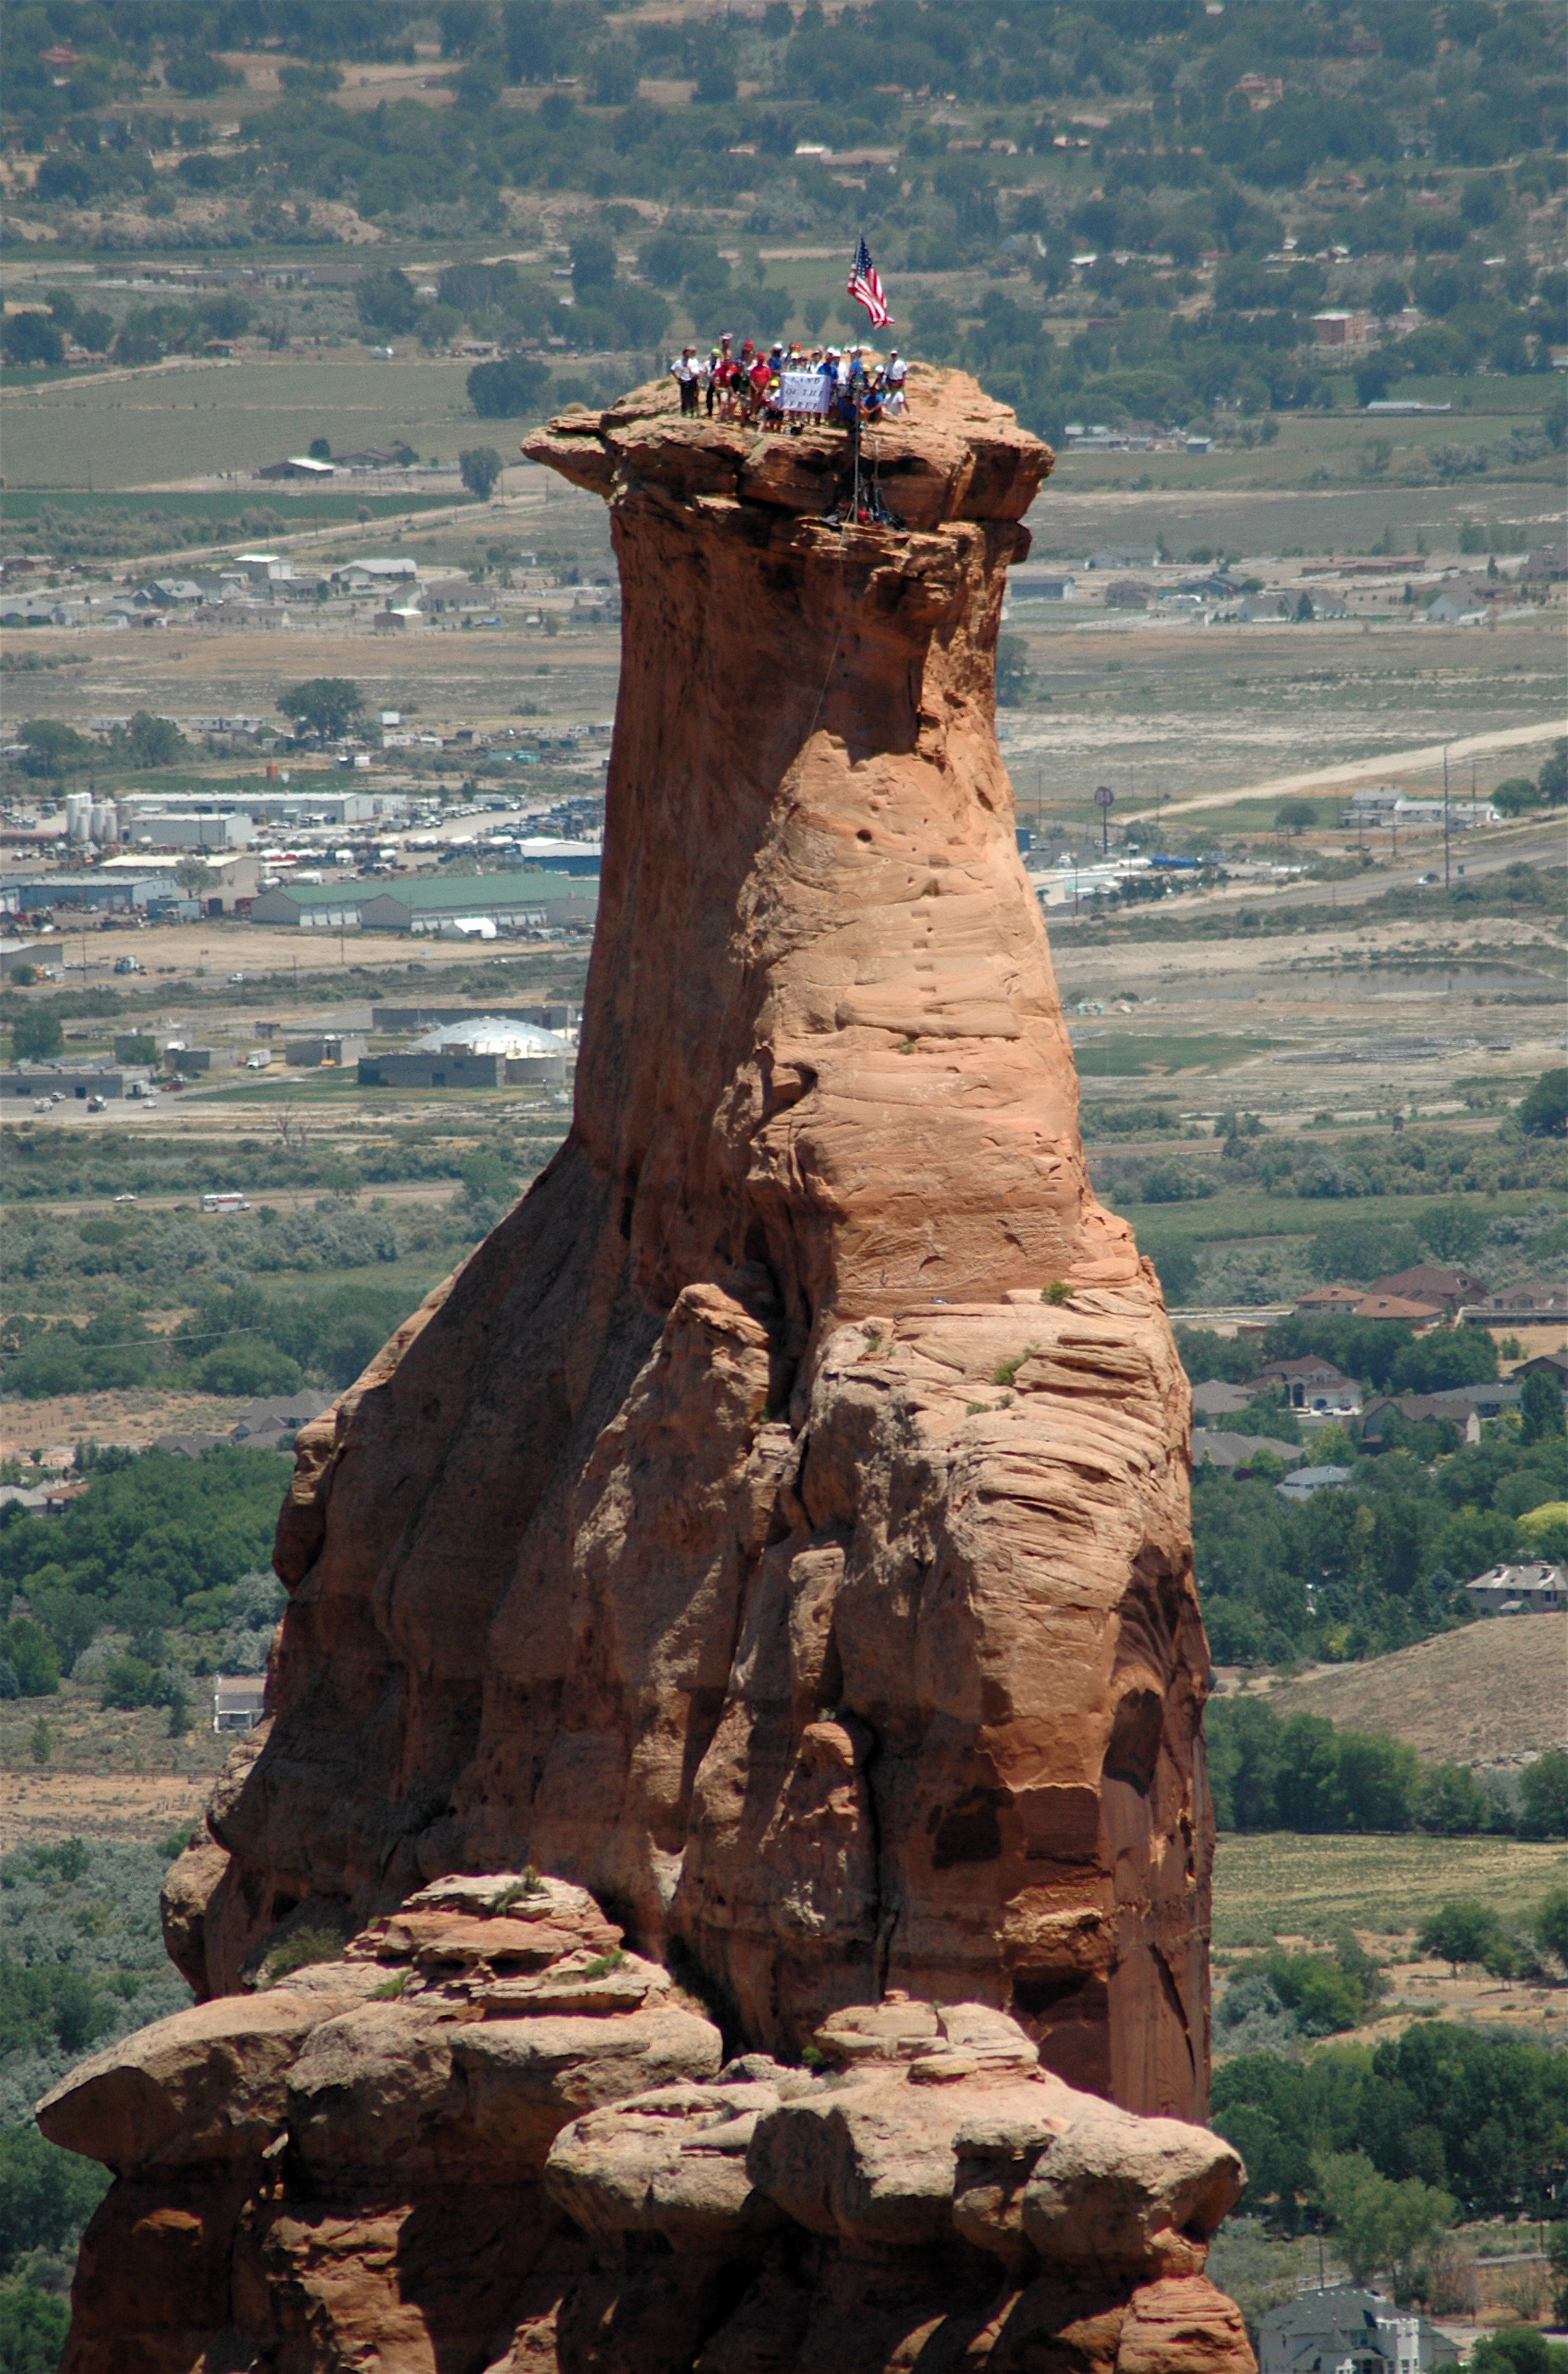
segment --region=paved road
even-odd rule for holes
[[[1278,887],[1269,883],[1233,884],[1215,891],[1186,895],[1181,912],[1209,911],[1219,906],[1351,908],[1379,898],[1390,890],[1418,887],[1434,873],[1440,887],[1444,872],[1441,840],[1408,861],[1376,863],[1360,876],[1335,882],[1314,881]],[[1451,885],[1472,882],[1521,862],[1551,868],[1568,861],[1568,819],[1560,812],[1539,823],[1452,836]],[[1077,918],[1067,908],[1054,907],[1046,911],[1051,934],[1096,919],[1086,911]]]
[[[1560,719],[1511,729],[1500,729],[1434,744],[1381,754],[1358,761],[1273,778],[1240,788],[1117,815],[1117,826],[1225,807],[1243,801],[1290,796],[1359,782],[1364,778],[1441,770],[1445,746],[1453,768],[1468,758],[1551,741],[1563,735],[1563,722]]]

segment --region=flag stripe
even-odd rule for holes
[[[846,292],[867,311],[872,327],[880,328],[890,323],[892,319],[880,279],[862,234],[860,238]]]

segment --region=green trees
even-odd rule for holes
[[[1561,1136],[1568,1134],[1568,1066],[1543,1072],[1515,1109],[1515,1118],[1520,1129],[1529,1136]],[[23,727],[24,736],[30,730]]]
[[[1422,1924],[1417,1941],[1421,1951],[1449,1962],[1453,1977],[1457,1977],[1460,1968],[1467,1965],[1487,1966],[1489,1955],[1495,1957],[1504,1936],[1500,1919],[1492,1909],[1473,1898],[1447,1900]]]
[[[179,1624],[188,1603],[223,1592],[238,1577],[263,1566],[269,1554],[280,1491],[280,1463],[274,1453],[223,1448],[189,1461],[157,1451],[92,1476],[90,1487],[56,1519],[11,1510],[0,1527],[0,1593],[22,1592],[33,1616],[13,1620],[3,1636],[6,1661],[18,1667],[18,1650],[35,1660],[29,1670],[51,1689],[58,1681],[49,1682],[38,1639],[53,1660],[69,1663],[97,1631],[112,1623],[132,1632],[137,1651],[155,1651],[159,1628]]]
[[[114,728],[110,738],[111,756],[137,768],[154,769],[175,765],[186,755],[187,746],[178,725],[172,719],[158,716],[144,709],[135,711],[124,726]]]
[[[419,305],[411,282],[401,269],[370,272],[361,279],[356,290],[356,303],[360,321],[366,326],[385,335],[404,334],[415,328],[419,316]]]
[[[1481,2337],[1477,2343],[1468,2361],[1469,2374],[1568,2374],[1568,2349],[1562,2345],[1550,2343],[1537,2326],[1518,2324]]]
[[[995,671],[995,696],[998,706],[1012,707],[1023,705],[1027,699],[1029,687],[1028,645],[1022,636],[1005,633],[998,638]]]
[[[1218,1824],[1222,1830],[1292,1829],[1310,1833],[1401,1832],[1416,1828],[1441,1835],[1478,1834],[1499,1826],[1499,1816],[1483,1787],[1469,1770],[1450,1765],[1422,1768],[1411,1747],[1387,1734],[1339,1732],[1324,1718],[1299,1714],[1282,1722],[1264,1698],[1232,1697],[1211,1700],[1206,1717],[1210,1777]]]
[[[500,477],[504,464],[500,453],[489,445],[462,450],[458,456],[462,482],[466,489],[482,500],[489,499]]]
[[[349,733],[366,707],[363,697],[353,680],[321,676],[282,690],[277,698],[277,708],[295,723],[297,732],[318,735],[322,740],[337,740]]]
[[[1412,2177],[1398,2182],[1380,2174],[1363,2151],[1324,2155],[1315,2164],[1317,2192],[1329,2224],[1340,2239],[1353,2281],[1363,2285],[1385,2269],[1407,2280],[1417,2254],[1435,2241],[1453,2221],[1456,2204],[1451,2196]]]
[[[1560,1888],[1548,1896],[1537,1910],[1534,1924],[1535,1940],[1542,1953],[1553,1956],[1568,1975],[1568,1888]]]
[[[17,1695],[27,1698],[53,1696],[59,1688],[60,1666],[54,1644],[44,1628],[26,1616],[16,1616],[0,1630],[0,1654],[17,1680]]]
[[[1522,1441],[1530,1444],[1562,1437],[1564,1432],[1564,1412],[1562,1390],[1553,1377],[1539,1372],[1525,1377],[1521,1388],[1519,1409]]]
[[[30,310],[6,316],[0,333],[0,351],[8,364],[50,367],[60,365],[64,359],[64,341],[60,329],[45,311]]]
[[[518,355],[474,366],[464,382],[468,398],[477,415],[484,418],[535,417],[543,410],[551,382],[548,369],[542,363]]]
[[[1555,1749],[1540,1756],[1524,1769],[1520,1782],[1521,1809],[1518,1826],[1522,1836],[1536,1838],[1568,1838],[1568,1754]]]
[[[1362,2151],[1379,2176],[1402,2183],[1412,2177],[1452,2196],[1465,2218],[1536,2212],[1549,2197],[1560,2166],[1562,2122],[1568,2115],[1568,2059],[1553,2049],[1445,2023],[1422,2021],[1369,2052],[1363,2046],[1328,2044],[1303,2063],[1265,2050],[1240,2054],[1215,2071],[1210,2122],[1244,2154],[1250,2180],[1240,2208],[1297,2231],[1312,2198],[1320,2197],[1317,2165],[1326,2156]]]
[[[19,1062],[45,1061],[60,1054],[64,1047],[64,1028],[59,1014],[43,1008],[32,1008],[18,1014],[10,1024],[13,1057]]]
[[[91,764],[97,754],[93,742],[59,720],[33,719],[21,722],[15,737],[26,746],[19,762],[23,772],[33,778],[52,778],[80,771]]]

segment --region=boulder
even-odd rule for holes
[[[777,2207],[753,2184],[746,2156],[760,2115],[778,2107],[779,2096],[772,2085],[672,2085],[575,2121],[556,2138],[545,2167],[545,2184],[552,2196],[591,2239],[618,2241],[630,2233],[660,2233],[678,2248],[734,2250],[747,2235],[782,2222]]]
[[[123,2171],[243,2160],[262,2154],[283,2131],[289,2071],[310,2032],[368,1989],[363,1974],[336,1964],[325,1984],[283,1986],[264,1994],[221,1998],[153,2023],[80,2063],[37,2105],[37,2121],[49,2141]]]

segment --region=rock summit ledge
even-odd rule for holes
[[[926,2301],[938,2322],[1002,2262],[1072,2345],[968,2342],[942,2365],[1230,2369],[1246,2343],[1172,2337],[1219,2311],[1176,2240],[1130,2258],[1049,2182],[1057,2104],[1108,2169],[1153,2168],[1146,2119],[1201,2120],[1208,2075],[1209,1809],[1199,1727],[1208,1662],[1190,1565],[1188,1395],[1153,1271],[1088,1184],[1071,1050],[993,729],[994,651],[1005,570],[1050,456],[969,380],[912,371],[907,415],[862,443],[894,525],[845,519],[845,434],[772,435],[678,419],[663,389],[553,423],[528,450],[607,499],[624,591],[623,652],[600,901],[568,1138],[518,1205],[298,1443],[274,1559],[289,1593],[260,1730],[241,1743],[165,1894],[170,1948],[203,1999],[189,2034],[214,2039],[197,2092],[215,2165],[251,2148],[244,2068],[289,2066],[287,2116],[262,2147],[282,2204],[245,2281],[289,2299],[366,2285],[361,2356],[288,2345],[271,2365],[483,2368],[484,2349],[406,2344],[369,2268],[395,2262],[409,2334],[506,2305],[480,2269],[487,2218],[527,2255],[563,2215],[615,2265],[517,2368],[560,2374],[881,2373],[880,2342],[834,2356],[835,2300]],[[146,2073],[51,2105],[52,2132],[123,2165],[151,2253],[185,2248],[189,2159]],[[706,2232],[724,2268],[759,2235],[753,2339],[731,2333],[727,2273],[679,2346],[635,2339],[665,2252]],[[620,2074],[579,2096],[497,2039],[586,2025]],[[302,1929],[357,1940],[346,1961],[245,2002]],[[484,1874],[558,1874],[560,1920],[522,1891],[500,1915]],[[84,2256],[83,2332],[140,2261]],[[839,2074],[797,2098],[774,2070],[811,2050]],[[410,1973],[393,1999],[356,1994],[384,1945]],[[724,2066],[779,2102],[713,2103]],[[595,2125],[614,2099],[685,2087]],[[779,2306],[803,2266],[811,2315]]]
[[[606,499],[636,488],[659,489],[679,500],[727,499],[803,519],[829,514],[847,498],[852,471],[850,438],[844,428],[814,421],[790,432],[710,418],[683,418],[671,384],[656,381],[634,391],[603,414],[574,408],[523,441],[523,453]],[[885,506],[907,531],[932,531],[955,522],[1017,523],[1055,464],[1053,452],[965,374],[916,365],[909,371],[905,412],[864,429],[860,445],[862,482],[879,488]],[[999,546],[1002,558],[1023,558],[1025,540]]]

